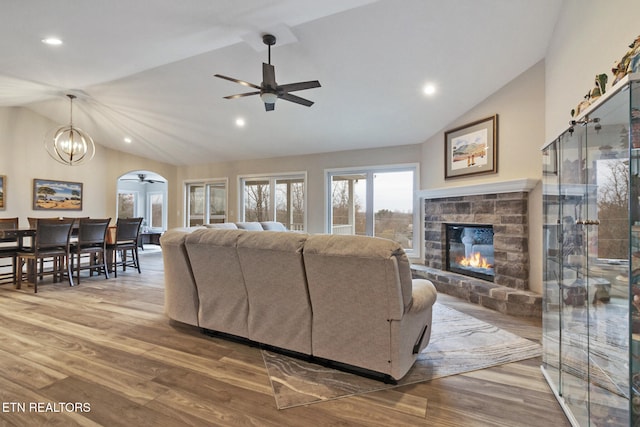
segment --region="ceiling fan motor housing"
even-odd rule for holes
[[[270,46],[275,45],[276,41],[276,37],[274,35],[270,34],[265,34],[262,36],[263,42],[264,44]]]

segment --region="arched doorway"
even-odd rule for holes
[[[142,230],[143,233],[163,233],[167,228],[167,179],[155,172],[146,170],[137,170],[126,173],[118,178],[117,187],[117,217],[127,218],[128,217],[143,217]]]

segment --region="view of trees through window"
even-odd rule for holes
[[[292,177],[260,178],[243,180],[244,221],[277,221],[282,223],[290,230],[304,230],[305,200],[305,182],[304,177]]]
[[[135,207],[136,193],[132,192],[119,192],[118,195],[118,218],[131,218],[135,217]]]
[[[163,228],[164,204],[164,193],[154,193],[149,195],[150,209],[150,228]]]
[[[414,240],[413,213],[414,169],[393,171],[373,170],[354,173],[331,173],[331,234],[346,234],[369,235],[385,238],[399,242],[406,249],[412,249]]]
[[[202,225],[206,223],[218,223],[226,221],[226,205],[227,201],[226,186],[226,182],[200,182],[198,183],[191,183],[187,184],[187,192],[188,196],[187,205],[187,210],[188,226],[193,226]]]

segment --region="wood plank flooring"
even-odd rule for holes
[[[509,426],[565,426],[569,425],[540,371],[540,358],[379,392],[277,411],[260,349],[203,335],[197,329],[169,321],[163,313],[163,270],[161,252],[144,251],[141,257],[142,275],[132,269],[106,281],[103,277],[83,278],[80,285],[72,288],[63,283],[43,282],[35,295],[31,286],[16,291],[12,285],[0,285],[0,426],[240,426]],[[440,294],[440,302],[522,336],[540,341],[541,322],[510,317]]]

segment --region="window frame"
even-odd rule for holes
[[[250,174],[238,176],[238,209],[240,221],[246,221],[245,204],[245,181],[262,180],[269,181],[269,189],[270,205],[269,213],[271,221],[276,221],[277,215],[277,202],[276,204],[277,190],[276,185],[279,180],[286,180],[296,178],[303,180],[303,218],[302,229],[296,231],[307,231],[308,187],[307,171],[295,171],[293,172],[262,174]]]
[[[147,201],[147,215],[144,217],[147,218],[148,224],[148,230],[155,232],[161,232],[167,230],[167,213],[165,208],[167,205],[166,200],[167,194],[163,191],[151,191],[146,193]],[[153,227],[153,211],[152,196],[160,195],[162,198],[161,202],[162,210],[161,227]]]
[[[136,190],[125,190],[117,189],[117,198],[116,203],[117,201],[116,212],[116,219],[120,217],[119,215],[120,211],[120,194],[133,194],[133,213],[132,218],[138,216],[138,212],[140,192]]]
[[[210,195],[209,186],[223,184],[225,191],[224,203],[225,203],[225,215],[219,215],[224,222],[228,222],[229,218],[229,181],[227,177],[222,178],[193,179],[183,181],[183,206],[184,210],[183,227],[191,227],[190,222],[190,213],[191,209],[190,202],[190,186],[202,186],[204,193],[204,200],[202,224],[209,224],[211,219],[210,210]]]
[[[412,248],[404,248],[405,252],[409,258],[420,259],[422,252],[422,232],[423,226],[420,218],[421,204],[420,199],[416,196],[420,183],[420,163],[404,163],[400,164],[396,164],[334,168],[324,169],[325,181],[324,185],[325,195],[325,219],[324,232],[328,234],[332,234],[333,211],[332,194],[332,181],[334,176],[339,175],[354,175],[359,174],[366,175],[366,225],[366,234],[370,236],[374,235],[375,214],[374,209],[374,196],[375,188],[373,179],[376,173],[403,172],[413,172],[412,209]]]

